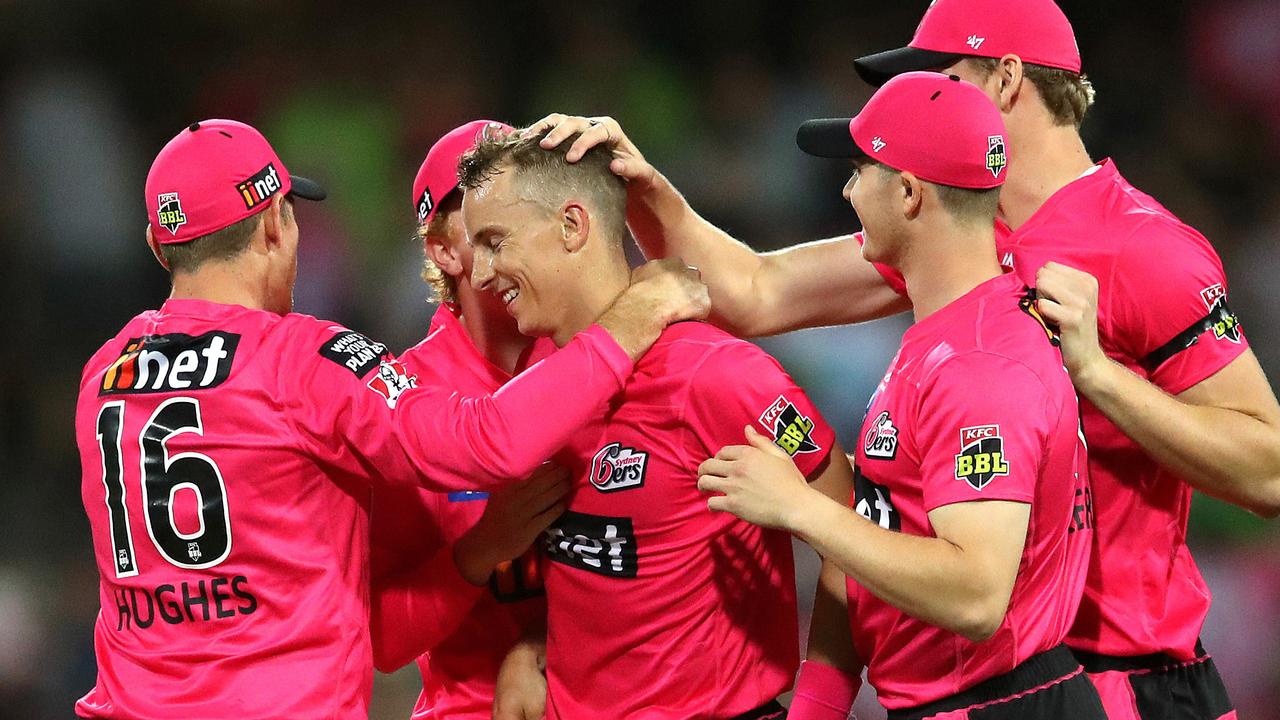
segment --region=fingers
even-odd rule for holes
[[[730,481],[725,478],[711,475],[700,475],[697,482],[697,488],[704,493],[715,493],[723,496],[731,486]]]
[[[745,434],[747,441],[752,447],[772,455],[789,458],[783,450],[770,438],[760,433],[753,427],[749,425],[745,427]]]
[[[537,135],[560,125],[570,118],[562,113],[551,113],[520,131],[522,137],[527,137]],[[543,144],[543,146],[549,148],[556,146]]]
[[[728,477],[734,467],[734,463],[720,458],[717,456],[706,460],[698,466],[698,471],[699,475],[715,476],[720,477]]]
[[[593,118],[588,121],[588,127],[584,129],[566,154],[566,160],[571,163],[576,162],[589,150],[597,145],[604,144],[611,148],[616,137],[610,124],[617,125],[610,118]],[[607,119],[609,123],[602,121]]]

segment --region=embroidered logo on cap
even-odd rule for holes
[[[874,152],[879,152],[884,148],[886,144],[879,135],[872,139],[872,147]]]
[[[988,138],[989,145],[986,158],[986,166],[991,172],[994,177],[999,178],[1000,173],[1007,165],[1007,157],[1005,147],[1005,142],[1003,136],[995,135]]]
[[[178,193],[162,193],[158,195],[158,223],[172,234],[176,235],[179,228],[187,222],[187,218],[180,204]]]
[[[979,37],[975,35],[970,35],[965,41],[973,50],[978,50],[985,40],[985,37]]]
[[[236,188],[245,204],[247,209],[252,209],[264,202],[273,194],[281,189],[282,185],[278,173],[273,164],[269,164],[254,175],[238,184]]]

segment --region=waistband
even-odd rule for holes
[[[1195,646],[1195,657],[1191,660],[1180,660],[1166,653],[1160,652],[1137,656],[1116,656],[1100,654],[1078,650],[1073,650],[1074,655],[1088,673],[1098,673],[1115,671],[1124,672],[1155,670],[1205,660],[1208,656],[1201,643],[1198,639]]]
[[[759,707],[741,714],[735,716],[729,720],[780,720],[785,717],[785,709],[776,699],[770,701]]]
[[[888,711],[888,720],[918,720],[939,714],[1010,698],[1058,681],[1080,671],[1081,666],[1072,653],[1064,644],[1030,657],[1007,672],[981,682],[966,690],[924,705]]]

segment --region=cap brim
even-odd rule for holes
[[[930,70],[948,66],[965,57],[965,55],[927,50],[910,47],[903,47],[862,57],[855,60],[854,65],[857,72],[864,81],[874,86],[879,87],[895,76],[908,72]]]
[[[326,191],[315,181],[307,178],[294,175],[290,175],[291,186],[290,195],[313,201],[323,201],[327,196]]]
[[[814,156],[828,158],[856,158],[865,155],[856,145],[850,133],[850,118],[835,118],[833,119],[817,119],[804,122],[797,131],[796,143],[803,152]]]

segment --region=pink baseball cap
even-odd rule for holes
[[[869,158],[900,171],[906,171],[934,184],[973,189],[986,189],[1002,185],[1007,174],[1006,131],[998,108],[975,86],[956,77],[932,72],[909,72],[892,78],[874,94],[855,118],[809,120],[797,132],[797,145],[808,154],[831,158]]]
[[[936,69],[948,66],[965,56],[996,58],[1009,54],[1017,55],[1026,63],[1067,70],[1076,73],[1081,72],[1081,60],[1073,29],[1062,11],[1053,0],[935,0],[926,12],[907,47],[876,53],[855,60],[855,69],[864,80],[873,85],[882,85],[891,77],[905,72]]]
[[[282,193],[310,200],[323,200],[327,194],[316,182],[301,177],[292,176],[262,134],[247,124],[225,119],[212,119],[194,123],[170,140],[156,157],[146,178],[145,189],[149,221],[155,238],[162,244],[182,243],[218,231],[265,209],[275,194]]]
[[[474,147],[485,131],[504,133],[512,132],[514,128],[501,122],[480,119],[472,121],[456,128],[443,136],[431,147],[414,180],[411,199],[419,224],[426,223],[435,213],[436,207],[452,192],[458,188],[458,164],[461,156]]]

